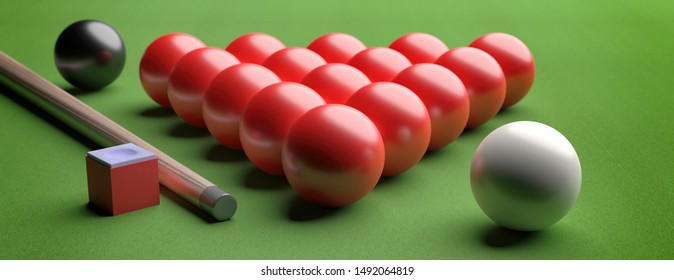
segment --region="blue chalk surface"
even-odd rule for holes
[[[129,143],[111,147],[88,152],[88,156],[97,161],[111,168],[119,167],[156,158],[155,154],[136,145],[131,143]]]

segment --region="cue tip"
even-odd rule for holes
[[[230,220],[235,213],[237,209],[238,204],[236,200],[233,196],[216,186],[211,186],[205,189],[204,189],[199,198],[199,204],[200,208],[209,213],[219,221],[223,221]]]

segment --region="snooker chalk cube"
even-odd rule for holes
[[[86,162],[89,198],[89,202],[114,216],[147,207],[159,204],[158,160],[156,155],[133,144],[130,143],[88,152],[86,158]]]

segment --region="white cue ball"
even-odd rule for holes
[[[581,184],[581,167],[579,159],[571,143],[559,132],[553,128],[541,123],[529,121],[519,121],[504,125],[493,131],[482,141],[477,149],[472,162],[470,175],[473,194],[479,206],[487,216],[497,223],[507,228],[523,231],[536,231],[547,227],[557,222],[567,214],[577,199]]]

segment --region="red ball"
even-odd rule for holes
[[[283,170],[281,157],[282,145],[289,128],[299,117],[312,108],[326,104],[319,94],[310,88],[298,83],[288,82],[284,82],[271,85],[263,89],[250,99],[241,117],[240,132],[240,138],[243,149],[252,163],[262,170],[273,175],[283,175]]]
[[[216,75],[223,70],[231,66],[239,63],[238,59],[228,52],[221,49],[208,47],[195,50],[182,57],[177,63],[169,78],[169,82],[168,93],[170,102],[178,116],[192,126],[205,127],[202,111],[202,104],[203,96],[206,92],[211,82]]]
[[[383,141],[376,127],[369,118],[359,111],[346,105],[336,104],[328,104],[311,109],[299,118],[290,128],[283,146],[282,157],[283,170],[291,186],[303,198],[315,204],[331,207],[339,207],[352,204],[366,196],[375,186],[381,176],[384,167],[385,151]]]
[[[450,49],[441,40],[432,35],[424,33],[412,33],[401,36],[393,42],[392,42],[389,48],[399,51],[402,54],[409,59],[412,64],[423,63],[432,63],[436,61],[438,57],[448,51]]]
[[[191,51],[200,48],[207,47],[202,41],[192,35],[181,33],[170,33],[162,36],[153,41],[144,52],[140,62],[139,72],[141,83],[146,93],[157,103],[165,107],[171,107],[169,100],[167,91],[169,80],[169,76],[179,59]]]
[[[424,104],[430,116],[431,124],[431,139],[427,150],[437,150],[451,143],[461,134],[465,127],[469,116],[470,104],[468,94],[465,87],[459,78],[451,71],[439,65],[427,63],[420,63],[409,67],[401,72],[393,81],[406,87],[413,91],[421,100]]]
[[[244,63],[227,68],[220,72],[212,81],[204,97],[203,108],[203,116],[206,126],[211,134],[221,143],[226,146],[233,149],[242,149],[239,132],[240,119],[245,107],[251,98],[261,90],[270,85],[281,82],[277,75],[270,70],[260,65],[248,63]]]
[[[406,57],[395,50],[381,47],[377,47],[364,50],[355,55],[348,63],[349,64],[360,70],[373,82],[386,81],[390,81],[401,71],[411,65],[410,61]]]
[[[326,103],[334,103],[343,104],[352,95],[358,90],[364,86],[370,84],[370,80],[359,70],[349,65],[340,63],[329,63],[315,69],[306,75],[301,83],[313,89],[322,96]]]
[[[506,81],[506,96],[502,108],[506,108],[513,105],[523,99],[529,91],[533,84],[535,75],[535,63],[531,52],[527,46],[520,40],[513,35],[502,33],[490,33],[480,37],[470,44],[470,47],[478,48],[490,54],[500,65],[504,73]]]
[[[346,63],[355,55],[367,47],[358,39],[351,35],[343,33],[328,33],[316,39],[311,43],[309,44],[308,49],[312,50],[320,55],[329,63]]]
[[[274,53],[285,48],[285,45],[278,39],[268,34],[262,33],[250,33],[241,36],[235,39],[227,46],[226,50],[238,58],[243,63],[250,63],[261,64],[270,56]]]
[[[360,89],[348,100],[346,104],[359,110],[369,117],[378,129],[384,142],[385,150],[385,163],[383,171],[383,176],[390,176],[397,175],[413,167],[422,158],[428,147],[431,135],[431,120],[424,104],[412,91],[401,85],[389,82],[376,82]]]
[[[479,49],[468,47],[461,47],[450,50],[438,58],[436,63],[445,67],[452,71],[461,79],[467,90],[470,100],[470,113],[466,128],[475,128],[487,122],[497,114],[504,102],[506,87],[504,73],[496,60],[487,53]]]
[[[326,64],[324,59],[313,51],[303,48],[291,47],[279,51],[271,55],[268,59],[264,61],[263,65],[271,70],[279,76],[283,81],[294,82],[300,82],[309,72],[322,65]]]

